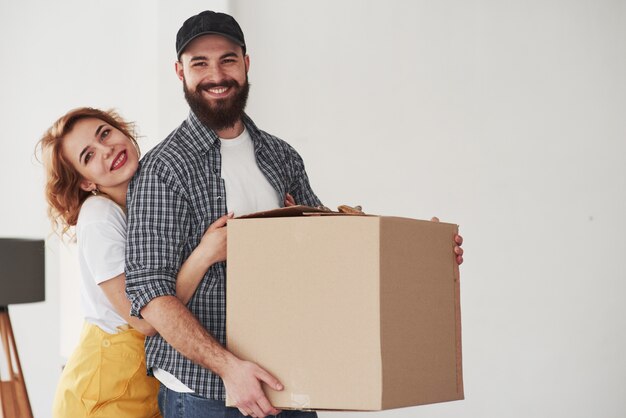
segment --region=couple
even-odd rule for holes
[[[54,417],[179,417],[250,416],[258,418],[279,413],[266,398],[260,383],[281,391],[281,383],[258,365],[239,359],[225,348],[225,269],[227,220],[235,214],[243,214],[295,203],[313,206],[321,204],[309,185],[302,159],[287,143],[258,129],[244,111],[249,89],[247,75],[249,64],[243,32],[230,15],[205,11],[186,20],[176,37],[176,70],[191,110],[188,119],[140,161],[132,126],[113,112],[87,108],[74,109],[55,122],[40,141],[47,173],[46,195],[53,226],[64,232],[75,225],[83,286],[81,296],[86,319],[80,343],[65,367],[56,393]],[[282,411],[287,416],[315,416],[312,412]],[[237,408],[224,407],[226,390]],[[461,238],[457,236],[457,261],[462,262]]]

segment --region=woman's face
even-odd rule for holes
[[[131,140],[120,131],[102,120],[95,118],[85,118],[78,121],[70,132],[64,137],[61,151],[65,157],[73,166],[83,178],[81,185],[82,190],[91,191],[97,189],[102,192],[113,195],[121,192],[125,194],[128,184],[138,167],[139,156],[137,150]]]

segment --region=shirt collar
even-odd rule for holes
[[[215,148],[219,149],[220,145],[219,138],[215,132],[204,125],[198,118],[193,111],[190,110],[187,122],[190,134],[188,138],[188,142],[191,147],[202,153],[206,152],[211,148]]]
[[[190,130],[190,135],[188,139],[188,144],[199,152],[203,153],[207,151],[211,148],[220,148],[220,143],[219,138],[215,131],[205,126],[198,118],[193,111],[190,110],[187,120]],[[245,112],[242,119],[249,133],[256,150],[262,148],[262,137],[261,133],[250,117]]]

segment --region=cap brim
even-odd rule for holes
[[[180,60],[181,55],[185,49],[192,41],[201,36],[211,34],[219,35],[224,37],[243,47],[245,47],[244,43],[232,36],[220,32],[212,31],[205,31],[195,35],[184,43],[177,52],[177,58]]]

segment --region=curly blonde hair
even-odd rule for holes
[[[90,193],[81,189],[80,184],[82,177],[70,162],[64,156],[62,152],[63,138],[70,133],[78,121],[87,118],[97,118],[119,130],[130,139],[139,152],[134,123],[125,121],[115,110],[104,110],[88,107],[82,107],[71,110],[54,122],[38,142],[36,149],[40,150],[46,176],[45,195],[48,205],[48,213],[53,230],[62,236],[68,233],[71,227],[76,225],[82,203],[89,197]]]

